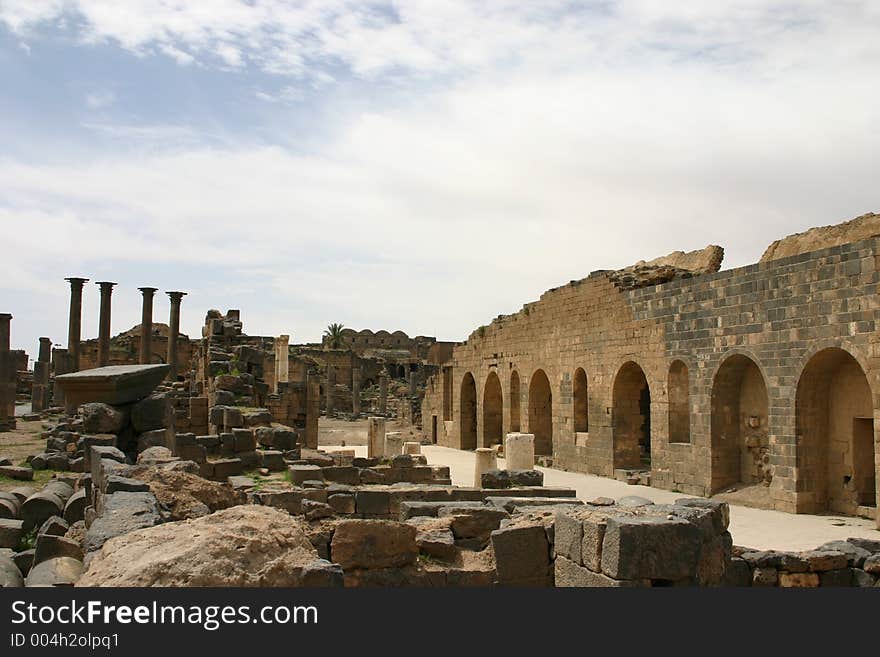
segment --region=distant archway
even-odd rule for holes
[[[503,401],[501,384],[496,372],[490,372],[485,383],[483,402],[483,437],[482,444],[484,448],[503,443]]]
[[[460,448],[466,450],[472,450],[477,448],[477,418],[476,407],[477,397],[475,380],[471,373],[467,372],[464,376],[462,381],[460,395]]]
[[[543,370],[539,369],[532,375],[529,386],[529,433],[534,434],[535,453],[541,455],[552,455],[553,451],[552,432],[552,394],[548,377]]]
[[[796,399],[798,490],[812,499],[814,512],[827,510],[855,515],[858,507],[876,507],[876,475],[872,394],[865,373],[853,356],[841,348],[829,348],[816,353],[805,366],[798,383]]]
[[[573,410],[574,432],[589,432],[588,392],[588,383],[586,374],[583,368],[579,368],[575,371],[573,383]]]
[[[743,354],[735,354],[725,359],[715,376],[711,396],[711,489],[713,493],[740,482],[750,484],[769,481],[772,474],[769,455],[768,400],[767,389],[762,373],[755,362]]]
[[[613,414],[612,418],[613,430],[613,468],[634,469],[650,468],[651,452],[651,404],[650,391],[647,379],[641,367],[630,360],[620,368],[614,381],[612,394]]]
[[[670,443],[690,443],[690,414],[689,391],[689,373],[687,365],[680,360],[675,360],[670,367],[667,384],[668,394],[668,439]]]
[[[521,432],[521,413],[520,409],[521,403],[521,395],[520,378],[517,372],[513,371],[510,376],[510,409],[509,432]]]

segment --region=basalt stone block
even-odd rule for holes
[[[68,455],[63,453],[56,453],[52,454],[49,454],[46,459],[46,464],[49,469],[62,472],[70,470],[70,459]]]
[[[346,493],[336,493],[334,494],[328,494],[327,502],[337,514],[351,515],[355,513],[356,507],[355,495]]]
[[[474,538],[483,543],[487,542],[492,531],[498,529],[502,520],[510,517],[506,511],[497,508],[450,505],[439,508],[438,517],[451,517],[451,529],[456,539],[465,539]]]
[[[847,539],[847,542],[866,550],[872,554],[880,554],[880,540],[857,537],[852,537]]]
[[[241,428],[232,428],[233,440],[233,448],[235,452],[248,452],[256,450],[256,442],[253,430]]]
[[[13,550],[17,549],[24,531],[23,526],[23,521],[16,519],[0,519],[0,548],[8,548]]]
[[[557,558],[561,556],[578,565],[583,565],[582,555],[583,533],[583,525],[581,519],[569,515],[562,511],[557,511],[555,521],[554,552]]]
[[[221,481],[226,480],[228,477],[242,474],[244,467],[240,458],[230,458],[228,459],[220,459],[213,462],[213,467],[214,479]]]
[[[353,466],[331,466],[322,468],[324,479],[331,482],[341,483],[354,486],[359,485],[361,482],[359,469]]]
[[[273,448],[275,445],[274,437],[276,432],[270,427],[262,426],[254,428],[254,436],[258,445],[265,448]]]
[[[834,541],[826,543],[818,547],[817,550],[835,550],[841,552],[846,555],[849,567],[854,567],[861,568],[866,560],[871,554],[869,551],[850,542],[849,541]]]
[[[41,471],[47,469],[48,465],[47,461],[49,455],[45,453],[40,453],[29,456],[28,462],[31,468],[36,471]]]
[[[204,446],[196,444],[191,445],[182,445],[177,447],[175,451],[176,456],[182,460],[191,461],[198,464],[205,462],[207,459],[207,450]]]
[[[725,502],[715,500],[699,498],[683,498],[675,501],[675,506],[680,506],[710,510],[712,513],[712,517],[716,533],[720,534],[728,529],[729,525],[729,505]]]
[[[748,587],[752,585],[752,572],[747,562],[739,558],[733,558],[728,563],[725,572],[724,586],[729,587]]]
[[[38,530],[37,535],[47,534],[59,536],[63,536],[69,529],[69,523],[57,516],[52,516],[43,523]]]
[[[84,541],[84,548],[86,552],[91,552],[101,548],[108,539],[137,530],[154,526],[163,522],[157,498],[151,493],[143,492],[118,492],[103,497],[103,513],[95,519],[88,528]]]
[[[83,552],[79,543],[71,539],[56,535],[46,534],[39,534],[36,539],[33,563],[34,566],[47,560],[60,557],[67,557],[75,559],[79,561],[83,561]]]
[[[131,424],[138,434],[172,426],[172,410],[169,398],[164,394],[157,394],[146,398],[133,405],[131,409]]]
[[[382,484],[386,483],[386,479],[385,472],[374,468],[362,468],[359,473],[361,484]]]
[[[616,580],[607,576],[584,567],[563,556],[557,556],[554,562],[555,587],[576,587],[580,588],[609,587],[613,588],[628,587],[649,587],[651,584],[650,580]]]
[[[331,559],[346,571],[350,569],[398,568],[415,562],[418,554],[415,528],[403,523],[381,520],[344,520],[337,524],[330,547]]]
[[[70,557],[59,557],[44,561],[32,567],[25,581],[26,587],[63,586],[72,586],[83,573],[83,565],[81,561]]]
[[[302,502],[302,510],[304,515],[307,520],[316,520],[333,517],[335,514],[334,509],[329,504],[313,500],[305,499]]]
[[[17,496],[11,493],[0,492],[0,518],[10,519],[14,519],[18,518],[21,504]]]
[[[274,472],[277,471],[283,471],[286,466],[282,452],[273,450],[259,451],[260,461],[260,466]]]
[[[126,457],[124,453],[116,447],[110,446],[95,445],[90,448],[92,460],[107,459],[119,462],[120,463],[125,463]]]
[[[66,503],[63,514],[64,519],[68,524],[72,524],[76,522],[84,519],[84,512],[88,502],[85,489],[79,489],[72,494]]]
[[[258,411],[246,413],[243,417],[245,426],[250,428],[257,427],[267,427],[271,425],[272,419],[272,415],[268,409],[261,409]]]
[[[543,586],[552,584],[550,545],[544,527],[539,525],[525,525],[498,529],[491,533],[491,540],[496,562],[497,582],[502,585],[527,586]]]
[[[250,470],[258,468],[260,464],[260,455],[255,451],[251,451],[247,452],[239,452],[234,455],[240,460],[244,469],[246,470]]]
[[[388,490],[373,490],[361,489],[356,494],[356,509],[357,513],[369,516],[388,516],[390,509],[390,499]]]
[[[18,568],[22,575],[26,577],[28,573],[33,565],[35,550],[33,548],[15,553],[11,558],[14,563]],[[2,566],[0,566],[0,588],[3,588],[2,579]]]
[[[323,480],[322,468],[315,465],[291,465],[288,469],[291,483],[297,485],[308,480]]]
[[[220,437],[216,434],[207,434],[209,435],[197,436],[195,441],[209,452],[217,450],[220,446]]]
[[[170,369],[169,365],[126,365],[104,367],[56,376],[55,381],[62,388],[67,408],[75,408],[87,402],[100,402],[116,406],[137,401],[147,396],[158,384],[162,382]]]
[[[11,557],[0,554],[0,588],[21,588],[24,584],[24,579],[21,571]]]
[[[344,573],[342,567],[338,564],[332,563],[325,559],[318,559],[305,565],[301,572],[301,586],[309,588],[321,587],[334,588],[339,588],[344,586]]]
[[[13,479],[24,481],[32,481],[34,476],[34,471],[31,467],[15,466],[0,466],[0,475]]]
[[[140,480],[125,477],[118,475],[111,475],[107,477],[105,487],[105,493],[110,494],[118,492],[150,492],[149,484]]]
[[[504,489],[519,486],[543,486],[543,473],[537,470],[491,470],[481,475],[481,484],[483,488],[496,489]]]
[[[648,516],[630,517],[608,517],[602,545],[601,568],[603,573],[614,579],[638,580],[643,579],[675,581],[695,576],[702,540],[700,529],[685,520],[660,518]]]
[[[867,573],[874,575],[880,575],[880,552],[865,559],[862,569]]]
[[[129,421],[128,407],[117,408],[105,403],[91,402],[79,406],[79,413],[82,418],[82,431],[89,434],[100,434],[104,433],[117,434],[123,430]]]
[[[298,441],[298,437],[296,432],[289,430],[274,428],[276,429],[272,429],[273,434],[272,445],[274,448],[282,451],[286,451],[294,449]]]
[[[359,468],[370,468],[379,465],[380,460],[379,458],[375,458],[355,457],[352,462],[352,465]]]
[[[819,580],[819,585],[823,587],[851,587],[853,584],[853,569],[849,568],[841,568],[822,572],[818,574]]]

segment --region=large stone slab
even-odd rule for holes
[[[65,402],[68,408],[74,408],[86,403],[95,402],[117,405],[135,402],[148,396],[165,377],[170,369],[169,365],[139,365],[109,366],[56,376],[55,380],[63,389]]]

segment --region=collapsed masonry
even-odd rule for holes
[[[719,272],[723,250],[717,246],[640,263],[619,271],[596,271],[588,277],[551,290],[513,315],[500,316],[458,344],[439,374],[429,379],[421,416],[425,440],[463,450],[499,444],[506,432],[526,431],[534,435],[538,460],[561,467],[703,496],[756,487],[767,507],[798,513],[834,512],[877,519],[880,436],[875,418],[880,408],[880,354],[878,286],[880,279],[880,215],[869,214],[838,226],[818,228],[774,242],[757,264]]]

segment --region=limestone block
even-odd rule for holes
[[[505,441],[506,470],[533,470],[535,461],[534,435],[523,433],[507,433]]]

